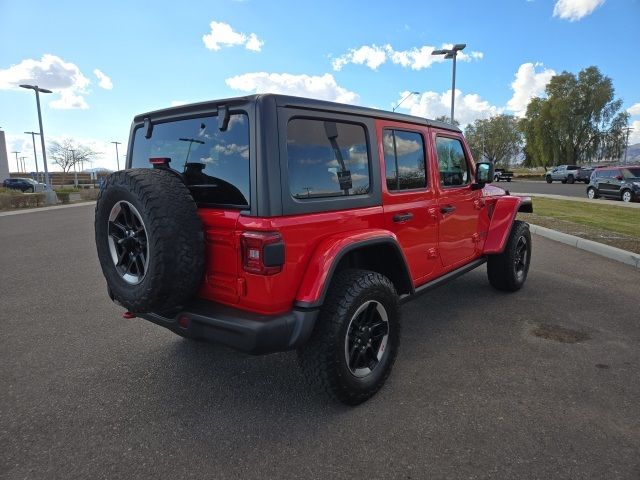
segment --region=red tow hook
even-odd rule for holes
[[[133,313],[129,311],[124,311],[122,315],[122,318],[127,319],[131,319],[136,318],[136,315]]]

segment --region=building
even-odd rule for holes
[[[5,132],[0,129],[0,183],[5,179],[9,178],[9,172],[8,155],[5,137]]]

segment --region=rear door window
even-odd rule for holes
[[[250,149],[248,116],[243,113],[235,113],[230,116],[228,127],[224,132],[219,130],[217,116],[205,116],[162,123],[154,124],[151,139],[145,138],[144,128],[138,128],[135,133],[131,166],[135,168],[150,167],[149,158],[165,157],[170,158],[170,168],[182,175],[190,189],[197,203],[207,205],[246,208],[250,206],[250,168],[249,157]]]
[[[421,134],[410,131],[383,129],[383,144],[387,190],[392,191],[423,188],[427,186],[426,176],[424,142]]]

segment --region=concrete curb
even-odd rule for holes
[[[88,201],[86,202],[81,202],[72,204],[53,206],[33,208],[29,209],[15,210],[7,212],[0,212],[0,217],[32,213],[44,211],[77,207],[82,206],[91,205],[97,203],[94,201]]]
[[[607,245],[560,232],[536,225],[530,224],[530,228],[531,232],[537,235],[581,249],[634,267],[640,270],[640,254],[638,254]]]

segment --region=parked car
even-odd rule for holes
[[[219,342],[250,353],[259,354],[296,349],[306,379],[343,403],[359,404],[377,393],[389,375],[400,343],[399,304],[486,263],[489,283],[496,289],[513,292],[524,286],[531,258],[531,237],[527,223],[514,219],[518,211],[532,212],[531,200],[492,186],[493,164],[473,161],[461,131],[453,125],[412,116],[316,100],[269,94],[199,103],[138,115],[133,119],[126,169],[109,175],[96,204],[95,236],[98,255],[110,298],[127,309],[126,318],[139,316],[184,337]]]
[[[575,178],[576,181],[581,181],[587,184],[590,182],[591,175],[595,169],[594,167],[580,167],[577,175]]]
[[[512,180],[514,173],[505,169],[500,168],[496,168],[494,171],[494,181],[498,182],[502,180],[503,181],[511,182],[511,180]]]
[[[575,165],[560,165],[545,174],[545,179],[547,183],[551,183],[554,181],[561,181],[562,184],[568,183],[573,184],[577,178],[580,167]]]
[[[3,187],[22,191],[24,193],[31,193],[44,191],[47,187],[46,184],[40,183],[33,180],[29,178],[10,178],[3,181]]]
[[[594,199],[601,196],[611,198],[619,199],[625,202],[640,201],[640,166],[626,166],[624,167],[608,167],[595,169],[591,177],[590,182],[587,188],[587,194],[588,198]]]

